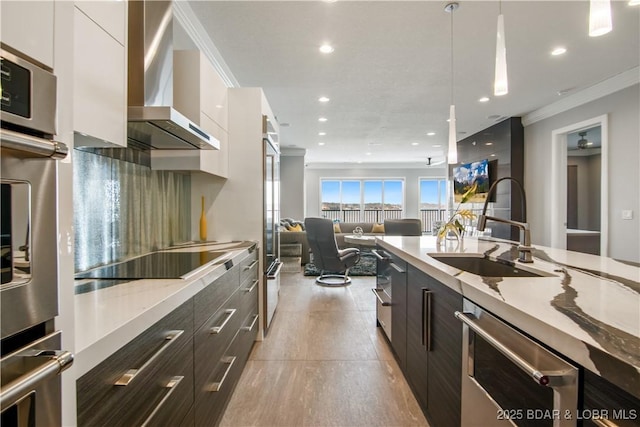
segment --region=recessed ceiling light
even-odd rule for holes
[[[433,136],[437,133],[433,132],[429,132],[428,131],[427,136]]]
[[[556,47],[551,53],[551,55],[556,56],[561,55],[567,52],[567,49],[563,47]]]
[[[485,145],[490,146],[494,144],[491,142],[486,142]]]
[[[223,107],[223,105],[218,104],[214,106],[217,108],[220,109],[224,108]]]
[[[321,52],[326,54],[334,52],[334,48],[330,45],[328,44],[324,44],[319,48],[320,52]]]
[[[496,156],[496,154],[492,154],[489,156],[494,157]]]
[[[367,152],[366,155],[369,156],[373,153],[370,152]]]
[[[326,134],[326,132],[319,132],[318,135],[321,136],[325,136]]]
[[[420,144],[417,142],[412,142],[411,145],[416,146]]]
[[[324,117],[321,117],[317,120],[320,122],[326,122],[328,119]]]
[[[325,145],[325,142],[318,142],[318,145],[322,146]]]
[[[486,102],[487,102],[491,99],[487,97],[483,97],[478,100],[478,101],[483,103]]]
[[[442,146],[440,144],[436,144],[431,147],[435,148],[439,148]]]
[[[323,96],[319,98],[318,101],[324,103],[328,102],[331,100],[327,97]]]

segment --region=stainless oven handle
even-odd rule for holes
[[[67,351],[53,351],[29,350],[29,354],[20,354],[20,356],[29,357],[47,357],[51,359],[37,368],[19,377],[2,388],[0,396],[0,408],[3,410],[13,405],[25,395],[29,393],[41,383],[49,380],[58,375],[72,365],[74,358],[73,354]]]
[[[376,258],[382,261],[384,261],[390,259],[389,257],[386,257],[380,254],[377,249],[373,249],[372,248],[371,253],[373,253]]]
[[[68,153],[68,149],[67,145],[61,142],[53,141],[36,137],[5,129],[2,129],[1,144],[3,148],[7,148],[31,154],[36,156],[49,157],[56,159],[62,159],[66,157]]]
[[[390,306],[392,305],[391,302],[384,302],[380,295],[381,292],[385,292],[382,290],[384,289],[378,288],[371,289],[382,306]]]
[[[522,370],[534,379],[534,381],[543,386],[551,386],[555,383],[561,382],[564,375],[560,375],[553,373],[544,373],[540,371],[516,354],[510,349],[504,345],[470,318],[464,313],[457,311],[453,314],[457,318],[497,350],[499,351],[512,362]]]
[[[267,275],[267,279],[269,280],[273,280],[277,278],[283,265],[283,263],[279,261],[278,266],[274,272],[270,274]]]
[[[150,357],[140,368],[136,369],[131,369],[126,372],[121,378],[116,381],[114,385],[119,386],[126,386],[132,382],[136,377],[138,375],[154,362],[153,361],[181,336],[184,332],[184,330],[176,330],[174,331],[170,331],[166,337],[164,338],[166,342],[162,346],[159,350]]]
[[[165,387],[169,389],[169,390],[164,396],[158,404],[151,413],[141,425],[141,427],[145,427],[149,425],[161,408],[170,397],[171,395],[177,388],[180,383],[184,378],[184,376],[173,376],[169,381]]]

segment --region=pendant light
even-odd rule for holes
[[[496,49],[495,69],[494,90],[494,96],[501,96],[508,93],[508,81],[507,74],[506,51],[504,24],[504,18],[501,9],[501,1],[499,1],[499,12],[497,26]]]
[[[451,43],[451,98],[449,112],[449,128],[448,151],[447,160],[448,164],[454,164],[458,163],[457,156],[456,124],[454,98],[454,63],[453,56],[454,58],[453,39],[453,12],[459,7],[458,3],[453,2],[446,5],[445,11],[451,14],[451,33],[450,37]]]
[[[612,30],[611,5],[609,0],[590,0],[589,29],[589,36],[594,37],[604,35]]]

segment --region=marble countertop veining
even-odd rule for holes
[[[181,279],[145,279],[129,281],[121,281],[117,285],[75,295],[75,359],[74,366],[77,378],[83,375],[159,320],[188,300],[226,272],[225,264],[218,259]],[[198,252],[203,250],[228,251],[224,256],[224,261],[232,259],[235,266],[249,255],[249,250],[256,242],[231,242],[184,246],[169,251],[182,252]],[[96,279],[76,280],[76,286],[81,286]]]
[[[532,264],[516,263],[523,269],[532,269],[545,273],[547,277],[483,277],[463,271],[440,262],[428,254],[466,254],[484,254],[493,259],[516,260],[518,256],[515,244],[506,241],[466,238],[458,245],[450,243],[439,248],[433,236],[411,237],[384,236],[377,239],[378,244],[471,300],[584,367],[640,398],[640,268],[610,258],[534,245]]]

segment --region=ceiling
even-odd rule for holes
[[[602,146],[601,139],[601,126],[595,126],[567,134],[567,145],[568,155],[573,156],[587,156],[596,154],[600,154],[600,150]],[[588,142],[587,148],[578,148],[578,141],[584,137]]]
[[[348,1],[191,1],[190,6],[201,22],[235,80],[242,87],[262,87],[280,125],[280,146],[306,149],[305,162],[309,164],[361,162],[370,166],[407,164],[424,165],[430,156],[433,162],[442,161],[446,153],[449,107],[451,100],[451,15],[444,11],[445,1]],[[629,6],[626,1],[612,1],[613,32],[594,38],[588,36],[589,1],[502,1],[507,49],[509,93],[501,97],[492,96],[498,2],[465,1],[454,14],[453,45],[453,88],[459,140],[510,116],[522,116],[639,65],[640,53],[640,7]],[[331,43],[336,50],[330,54],[321,54],[318,47],[325,42]],[[551,56],[551,49],[562,45],[568,50],[564,55]],[[330,98],[329,102],[319,103],[321,95]],[[487,103],[477,102],[483,96],[491,98]],[[318,122],[319,117],[327,117],[327,122]]]

